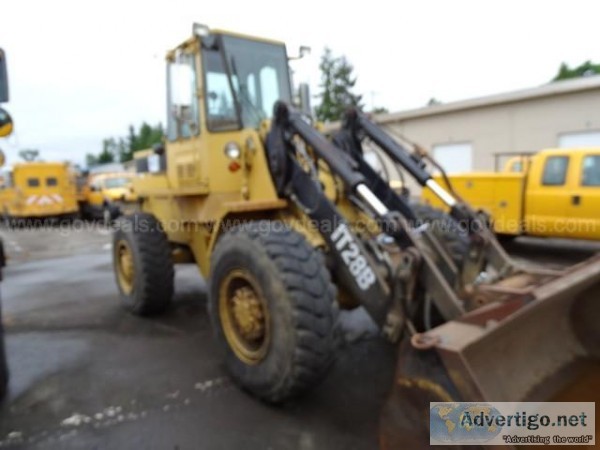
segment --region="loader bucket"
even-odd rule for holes
[[[479,401],[502,402],[537,401],[600,401],[600,255],[528,289],[527,294],[486,305],[463,316],[401,343],[394,386],[383,412],[380,435],[382,448],[429,448],[429,401]]]

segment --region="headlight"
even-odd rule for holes
[[[227,157],[231,159],[237,159],[241,156],[241,151],[240,147],[237,143],[233,142],[230,142],[226,144],[224,148],[224,152]]]

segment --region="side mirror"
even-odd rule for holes
[[[173,63],[169,66],[170,72],[170,90],[171,100],[174,105],[188,107],[192,105],[194,90],[194,75],[192,67],[184,63]]]
[[[7,102],[9,101],[8,81],[6,59],[4,51],[0,48],[0,103]]]
[[[13,122],[11,117],[9,113],[4,109],[0,107],[0,137],[4,137],[8,136],[12,133],[13,129]]]

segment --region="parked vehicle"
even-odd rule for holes
[[[32,161],[14,164],[13,166],[2,171],[0,183],[0,208],[4,217],[12,221],[21,221],[25,219],[66,218],[72,218],[78,214],[78,206],[76,196],[76,187],[71,167],[68,163]]]
[[[136,177],[135,173],[125,172],[115,172],[113,173],[106,173],[89,175],[88,180],[81,190],[80,203],[81,212],[84,217],[96,219],[101,219],[108,222],[114,219],[124,212],[128,212],[135,208],[137,197],[133,187],[133,181]]]
[[[546,149],[527,159],[522,172],[485,173],[481,172],[451,175],[448,177],[454,190],[474,207],[485,211],[491,218],[494,231],[500,235],[515,236],[521,235],[600,240],[600,148],[591,148],[569,149]],[[442,206],[430,189],[423,189],[422,199],[433,206]]]

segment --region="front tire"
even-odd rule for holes
[[[209,287],[209,312],[218,343],[225,356],[225,363],[233,379],[242,387],[267,402],[278,403],[305,392],[320,381],[331,365],[334,354],[334,326],[337,315],[336,292],[321,254],[307,243],[304,237],[280,222],[260,221],[242,225],[221,237],[213,254]]]
[[[126,309],[136,315],[148,315],[162,313],[167,309],[173,296],[174,286],[174,271],[169,242],[157,219],[149,213],[137,213],[130,216],[123,217],[118,221],[116,229],[113,235],[113,266],[121,300]]]

